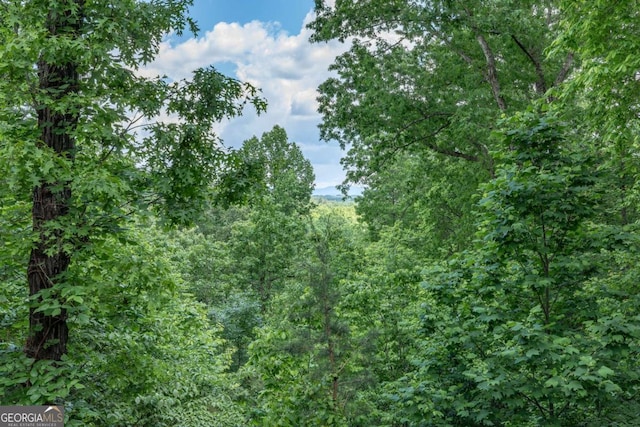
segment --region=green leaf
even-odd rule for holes
[[[604,378],[606,378],[610,376],[615,374],[615,371],[603,365],[597,371],[598,375]]]

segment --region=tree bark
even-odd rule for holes
[[[64,274],[70,265],[71,255],[65,242],[69,241],[64,225],[64,218],[68,215],[71,197],[71,182],[54,182],[42,176],[40,184],[33,189],[32,226],[37,239],[31,251],[27,272],[29,291],[32,301],[29,317],[29,332],[24,351],[27,356],[36,360],[50,360],[59,361],[67,351],[68,331],[66,310],[61,307],[64,303],[57,288],[64,280]],[[58,61],[54,56],[45,58],[44,54],[37,66],[39,81],[39,91],[44,101],[37,108],[38,125],[41,132],[39,143],[41,148],[73,161],[75,144],[73,134],[78,124],[78,109],[71,104],[73,95],[77,94],[79,80],[77,64],[66,59]],[[52,38],[58,37],[77,38],[82,24],[82,0],[69,0],[49,12],[47,20],[48,35]],[[52,304],[53,310],[37,311],[39,304]]]
[[[506,103],[502,95],[499,81],[495,58],[494,54],[485,38],[481,34],[477,33],[476,38],[481,47],[486,59],[487,67],[485,77],[487,81],[491,86],[492,92],[495,100],[498,106],[501,111],[506,111],[507,107]]]

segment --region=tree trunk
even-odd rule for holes
[[[68,331],[66,310],[61,307],[41,312],[36,311],[39,305],[45,303],[60,306],[64,303],[56,287],[61,284],[71,261],[68,245],[68,230],[65,236],[64,217],[68,215],[71,196],[70,182],[52,182],[44,176],[33,192],[32,225],[35,234],[38,238],[31,252],[27,272],[29,291],[32,301],[29,318],[29,334],[25,347],[26,356],[39,360],[59,360],[67,351]],[[40,148],[52,151],[58,156],[73,160],[75,143],[73,135],[78,121],[78,109],[71,104],[71,99],[78,91],[78,76],[77,65],[67,59],[60,61],[43,57],[37,65],[39,80],[39,92],[45,101],[37,107],[38,124],[41,131]],[[49,37],[63,36],[67,38],[77,38],[82,22],[82,0],[69,0],[48,13],[48,25]]]

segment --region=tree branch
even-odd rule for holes
[[[546,93],[547,89],[544,73],[542,66],[539,60],[535,58],[517,38],[513,33],[511,36],[512,39],[517,45],[525,54],[529,59],[534,66],[536,72],[537,80],[535,84],[536,90],[537,95],[543,95]]]
[[[484,38],[482,34],[477,33],[476,38],[481,47],[487,62],[487,68],[485,77],[491,86],[494,98],[498,106],[501,111],[506,111],[507,107],[504,99],[501,94],[501,90],[495,62],[495,57],[485,38]]]
[[[548,410],[541,405],[538,401],[538,400],[532,397],[530,397],[525,394],[521,392],[517,393],[519,394],[523,397],[529,402],[536,406],[537,408],[540,412],[543,417],[547,417]]]
[[[574,58],[574,52],[569,52],[561,69],[556,78],[554,82],[554,86],[558,86],[564,82],[570,71],[573,64]]]
[[[438,36],[439,40],[444,43],[448,46],[464,60],[468,65],[473,66],[473,60],[468,54],[461,50],[456,48],[449,38],[442,34],[442,32],[437,29],[434,23],[431,23],[431,29],[432,33]]]
[[[439,147],[435,144],[429,142],[425,142],[425,146],[429,149],[437,153],[451,157],[458,158],[473,162],[478,162],[479,158],[474,155],[464,153],[454,149],[448,149],[441,147]],[[434,137],[450,125],[452,123],[448,120],[424,138],[419,138],[413,139],[406,143],[393,148],[387,158],[393,157],[397,152],[409,147],[410,146],[421,141],[428,140]],[[396,134],[396,139],[402,133],[410,127],[418,123],[433,117],[433,115],[429,115],[420,120],[415,121],[406,126]]]

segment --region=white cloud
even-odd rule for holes
[[[165,75],[173,79],[188,78],[194,69],[218,64],[225,72],[231,63],[235,69],[235,77],[259,87],[268,102],[268,112],[258,117],[253,110],[247,109],[243,116],[220,124],[218,131],[227,145],[238,146],[253,135],[260,136],[277,124],[286,129],[290,140],[297,142],[314,165],[318,184],[324,186],[340,184],[344,175],[339,164],[340,152],[336,145],[328,145],[319,141],[317,126],[321,118],[317,111],[317,86],[330,76],[328,68],[338,54],[344,52],[347,47],[336,42],[312,44],[308,41],[311,32],[303,26],[313,18],[308,14],[298,34],[291,35],[283,31],[277,24],[254,21],[244,25],[220,22],[198,39],[193,38],[178,44],[173,44],[168,40],[162,44],[158,57],[140,73],[147,76]]]

